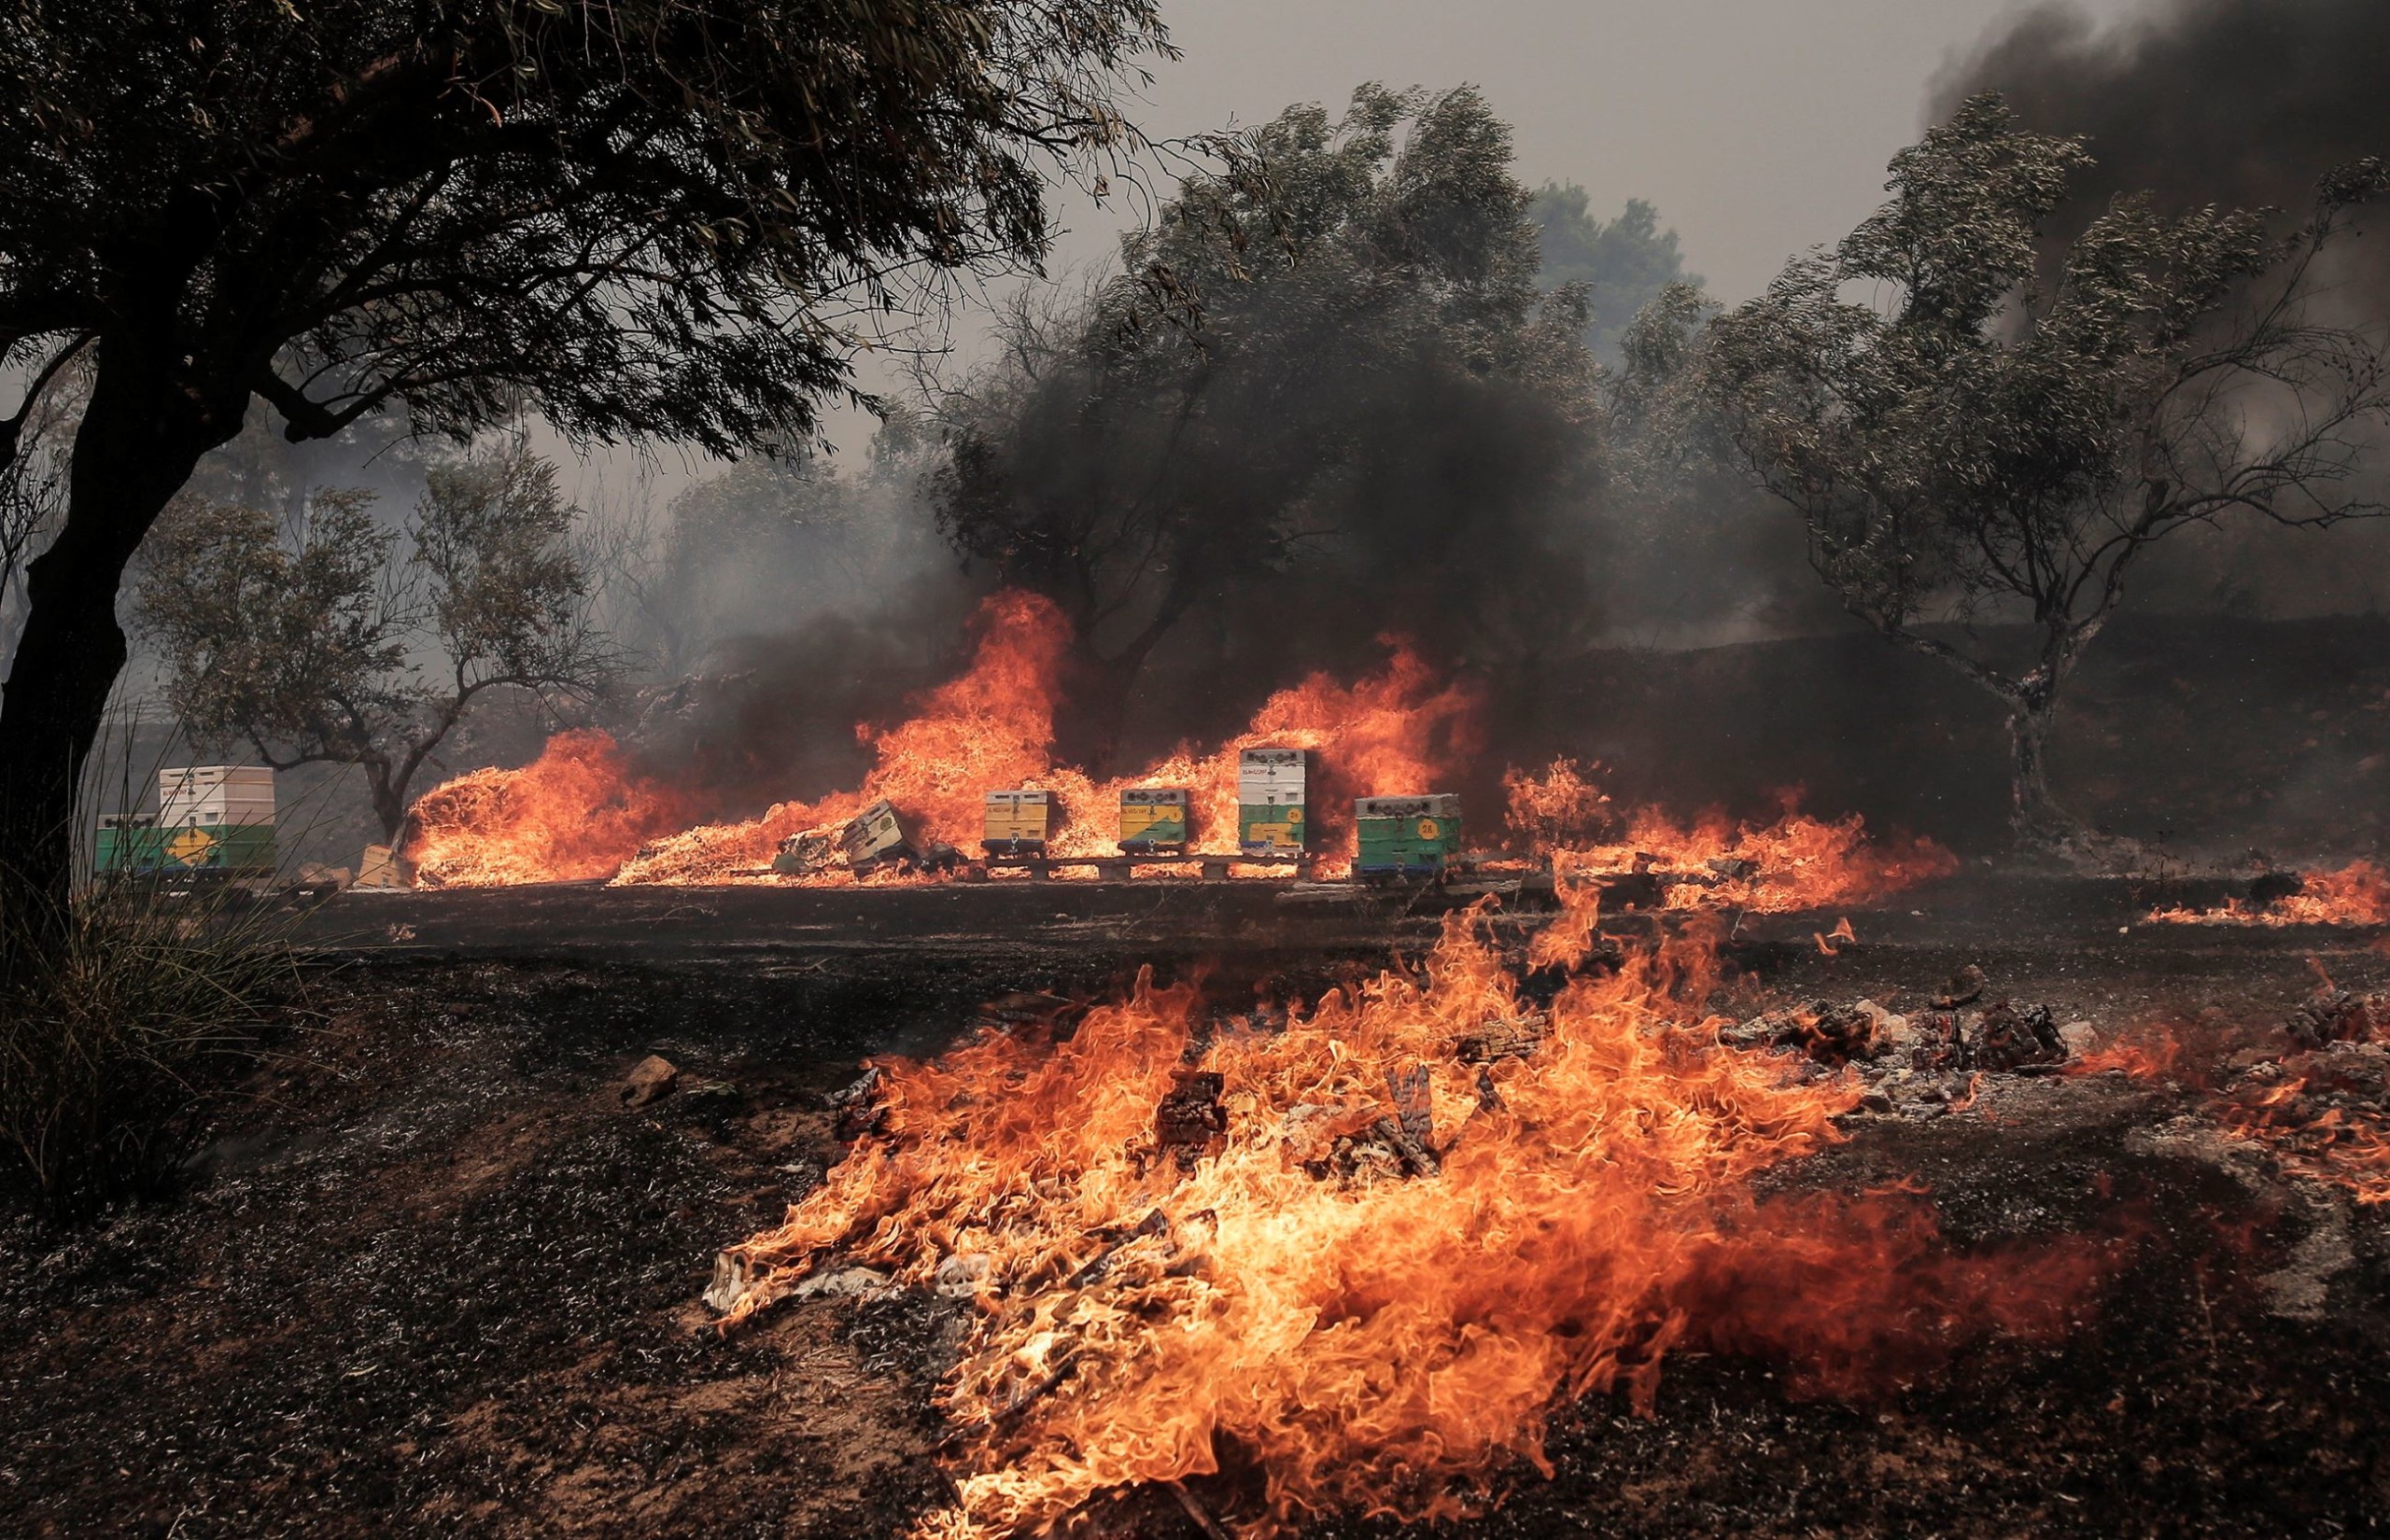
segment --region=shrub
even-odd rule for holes
[[[0,1177],[54,1219],[80,1217],[115,1201],[155,1196],[173,1181],[202,1126],[208,1085],[219,1083],[253,1051],[268,1017],[296,988],[296,964],[270,924],[233,894],[173,896],[142,883],[106,885],[78,900],[62,931],[33,942],[20,922],[0,943],[10,961],[0,979]],[[10,928],[11,917],[0,913],[0,931]]]

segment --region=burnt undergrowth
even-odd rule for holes
[[[696,1303],[715,1249],[770,1222],[842,1154],[824,1099],[870,1051],[934,1052],[1006,991],[1085,998],[1123,982],[1118,958],[1019,951],[1008,962],[855,957],[768,974],[443,960],[355,964],[310,982],[323,1021],[298,1051],[259,1060],[208,1124],[179,1203],[140,1206],[68,1231],[16,1221],[0,1250],[0,1532],[33,1534],[893,1534],[945,1498],[933,1394],[960,1327],[959,1306],[929,1299],[808,1301],[724,1338]],[[1488,1516],[1441,1530],[1323,1519],[1312,1534],[2248,1533],[2364,1528],[2390,1503],[2389,1251],[2379,1218],[2151,1140],[2196,1107],[2197,1089],[2105,1077],[2018,1083],[1972,1113],[1855,1127],[1851,1141],[1778,1175],[1783,1193],[1923,1183],[1955,1245],[2130,1228],[2130,1262],[2060,1339],[1985,1340],[1854,1400],[1803,1392],[1796,1363],[1723,1352],[1673,1354],[1650,1419],[1606,1398],[1564,1410],[1553,1429],[1554,1478],[1519,1469]],[[2271,1020],[2306,985],[2296,948],[2279,954],[1992,960],[1994,971],[2106,1021],[2154,1005]],[[1766,981],[1803,993],[1933,991],[1955,956],[1861,949]],[[1148,1491],[1093,1517],[1094,1533],[1162,1538],[1197,1533],[1176,1501]],[[1216,961],[1205,987],[1222,1002],[1324,986],[1353,959],[1267,981]],[[650,1107],[625,1107],[623,1075],[651,1052],[681,1069],[682,1089]],[[2332,1225],[2346,1252],[2286,1314],[2280,1281]],[[1202,1502],[1229,1520],[1255,1514],[1256,1489],[1230,1476],[1199,1484]]]

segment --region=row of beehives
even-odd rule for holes
[[[1311,755],[1300,749],[1265,748],[1243,750],[1238,776],[1237,852],[1244,861],[1300,864],[1311,856]],[[1354,872],[1363,877],[1441,875],[1461,851],[1460,799],[1451,794],[1357,797],[1353,805],[1358,846]],[[888,867],[943,868],[963,865],[965,858],[951,847],[917,845],[895,806],[881,800],[837,831],[808,831],[783,843],[772,867],[784,875],[810,875],[844,863],[860,875]],[[1118,857],[1156,860],[1197,859],[1193,792],[1184,787],[1134,787],[1119,792]],[[991,865],[1047,863],[1050,842],[1061,827],[1063,811],[1052,791],[1005,788],[985,793],[981,848]]]

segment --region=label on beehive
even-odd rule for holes
[[[990,855],[1043,853],[1055,816],[1055,799],[1049,791],[1022,789],[991,791],[985,794],[982,844]]]
[[[1121,794],[1119,847],[1127,853],[1181,850],[1189,840],[1189,790],[1182,788],[1126,788]]]

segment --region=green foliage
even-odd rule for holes
[[[1575,183],[1546,183],[1536,194],[1527,215],[1538,230],[1543,286],[1551,289],[1577,284],[1585,291],[1588,315],[1585,343],[1601,363],[1614,367],[1621,359],[1624,338],[1637,316],[1675,285],[1697,290],[1705,280],[1686,273],[1676,231],[1660,230],[1656,206],[1642,199],[1629,199],[1619,217],[1605,222],[1591,216],[1587,190]]]
[[[2390,407],[2376,341],[2312,316],[2313,267],[2349,203],[2381,185],[2378,164],[2338,173],[2303,227],[2278,241],[2256,214],[2203,208],[2165,218],[2139,198],[2119,199],[2063,252],[2044,282],[2045,229],[2088,156],[2076,141],[2024,132],[1996,95],[1977,96],[1891,162],[1891,200],[1833,250],[1794,260],[1758,298],[1718,317],[1694,351],[1647,355],[1662,376],[1674,369],[1760,482],[1805,518],[1813,565],[1849,608],[1897,641],[1947,659],[2012,708],[2019,832],[2041,834],[2063,824],[2041,783],[2040,745],[2060,686],[2118,603],[2135,555],[2174,529],[2238,511],[2311,526],[2379,511],[2349,486],[2364,434]],[[2023,668],[1922,626],[1975,616],[2031,620],[2041,642]]]
[[[273,514],[234,504],[189,500],[154,531],[138,587],[138,623],[160,644],[167,667],[167,694],[187,732],[201,742],[245,741],[276,769],[319,761],[362,765],[386,833],[396,835],[413,777],[475,699],[497,688],[587,693],[607,679],[613,660],[583,617],[586,577],[570,539],[574,511],[558,493],[554,465],[516,448],[437,465],[404,532],[377,523],[368,492],[320,490],[308,502],[305,530],[289,538]]]
[[[848,343],[832,321],[840,303],[878,307],[912,274],[1035,257],[1047,241],[1044,164],[1106,153],[1126,138],[1109,93],[1124,72],[1168,45],[1147,0],[957,0],[755,6],[733,0],[434,0],[156,6],[141,0],[23,0],[0,14],[0,355],[44,337],[89,332],[166,357],[200,397],[268,398],[299,436],[319,436],[396,399],[423,426],[457,435],[531,408],[571,432],[686,438],[722,454],[808,433],[817,397],[844,382]]]

